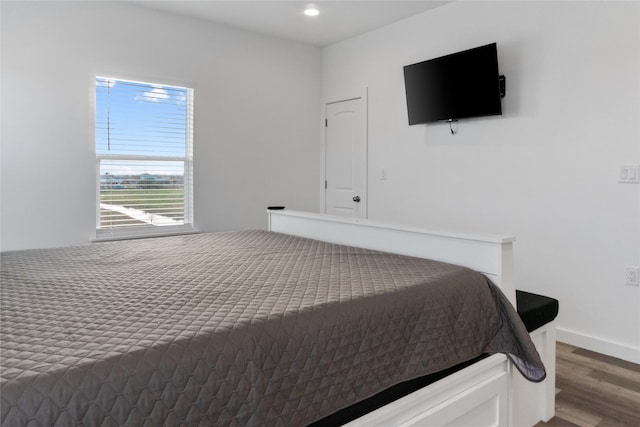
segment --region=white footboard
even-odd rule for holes
[[[541,383],[535,384],[524,379],[511,364],[504,354],[496,354],[349,423],[350,427],[375,425],[386,426],[531,426],[542,420],[546,421],[553,417],[555,409],[555,321],[530,333],[547,370],[547,379]],[[268,210],[268,230],[336,243],[437,260],[469,267],[486,275],[498,286],[516,308],[516,300],[513,272],[513,246],[515,237],[433,231],[390,225],[371,221],[284,210]]]
[[[515,290],[513,272],[513,247],[514,237],[506,236],[435,231],[391,225],[373,221],[286,210],[268,210],[268,230],[336,243],[435,260],[469,267],[486,275],[499,287],[512,304],[516,306]]]

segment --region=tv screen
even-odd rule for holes
[[[465,118],[502,114],[496,43],[486,45],[403,67],[404,68],[405,86],[409,121],[410,125],[440,121],[450,121]]]

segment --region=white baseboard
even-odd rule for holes
[[[628,361],[640,364],[640,347],[635,347],[620,343],[606,340],[558,327],[557,330],[557,341],[562,342],[589,350]]]

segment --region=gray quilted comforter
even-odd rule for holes
[[[485,353],[506,352],[529,379],[537,381],[544,379],[544,367],[517,315],[501,293],[480,274],[461,267],[431,261],[364,250],[262,231],[246,231],[100,243],[87,246],[2,253],[1,263],[1,419],[3,425],[90,425],[233,425],[305,425],[397,383],[443,369]]]

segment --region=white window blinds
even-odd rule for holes
[[[98,237],[108,234],[156,234],[161,226],[163,233],[192,227],[193,221],[193,134],[192,130],[193,112],[193,90],[189,88],[97,77],[96,82],[96,121],[97,203],[96,212]]]

